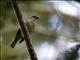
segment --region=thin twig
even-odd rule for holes
[[[37,56],[32,45],[31,40],[31,39],[28,29],[24,23],[22,17],[21,12],[19,8],[16,0],[12,0],[12,4],[16,14],[19,24],[23,34],[26,44],[28,51],[30,55],[31,60],[38,60]]]

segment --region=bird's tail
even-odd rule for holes
[[[11,47],[14,48],[17,42],[20,40],[21,36],[21,30],[19,29],[17,33],[14,41],[12,42]]]
[[[19,40],[14,40],[11,45],[12,48],[14,48],[18,41]]]

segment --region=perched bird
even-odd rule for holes
[[[25,23],[28,28],[30,35],[32,31],[33,31],[35,27],[35,21],[40,17],[34,16],[32,16],[28,18],[26,23]],[[11,46],[13,49],[18,41],[19,41],[20,44],[23,40],[24,42],[24,39],[22,35],[22,33],[20,29],[21,28],[19,28],[16,35],[15,40],[12,42]]]

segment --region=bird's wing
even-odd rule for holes
[[[12,42],[11,47],[14,48],[16,44],[21,38],[22,36],[20,28],[17,33],[14,41]]]

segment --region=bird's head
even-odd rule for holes
[[[30,17],[32,21],[35,21],[40,18],[37,16],[32,16]]]
[[[30,18],[37,20],[35,19],[39,19],[39,17],[37,16],[33,16]]]
[[[40,18],[37,16],[30,16],[32,17],[28,17],[27,22],[34,22],[38,19]]]

